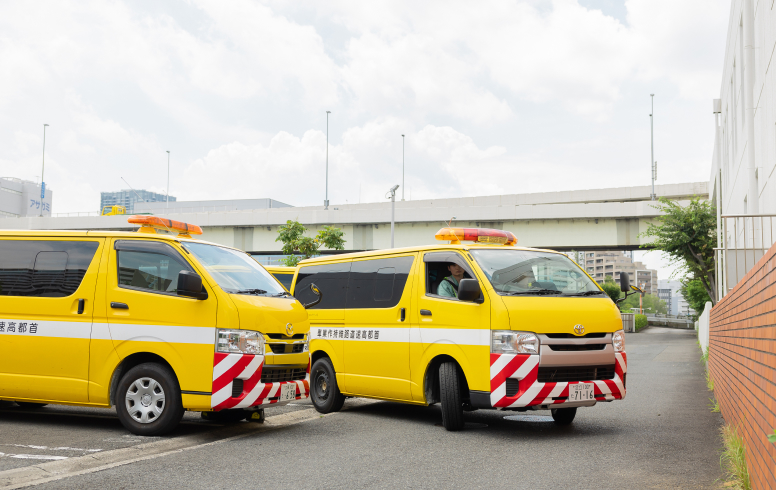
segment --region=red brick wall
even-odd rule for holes
[[[774,245],[735,288],[712,309],[710,316],[709,358],[708,366],[714,382],[714,391],[726,422],[737,427],[746,444],[748,465],[752,487],[759,490],[776,489],[776,445],[768,442],[767,437],[776,427],[776,245]]]

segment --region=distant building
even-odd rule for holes
[[[2,177],[0,180],[0,217],[51,216],[53,192],[50,188],[46,188],[45,193],[45,197],[41,200],[41,185],[35,182],[20,179],[11,177]]]
[[[624,252],[618,251],[586,251],[584,254],[584,266],[587,272],[598,282],[603,282],[607,276],[612,278],[614,281],[619,282],[620,272],[625,272],[629,274],[630,284],[635,286],[642,287],[647,294],[657,294],[657,271],[652,269],[648,269],[642,262],[634,262],[632,258]]]
[[[681,293],[682,282],[674,280],[658,280],[658,297],[666,302],[668,314],[673,315],[677,315],[690,316],[695,314],[695,311],[691,308]]]
[[[165,202],[138,202],[135,208],[135,212],[146,212],[156,214],[162,214],[166,212],[182,213],[209,212],[266,209],[292,207],[291,205],[270,198],[252,199],[216,200],[188,201],[176,201],[171,197],[169,204]]]
[[[136,190],[127,189],[115,192],[101,192],[101,198],[100,211],[106,206],[118,205],[126,207],[127,213],[131,213],[136,212],[135,203],[138,203],[167,201],[167,195],[143,190]],[[173,196],[169,196],[170,203],[175,202],[176,198]]]

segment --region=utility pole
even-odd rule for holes
[[[46,128],[50,125],[43,123],[43,151],[42,160],[41,183],[41,194],[40,213],[40,217],[44,216],[43,215],[45,192],[44,169],[45,169],[45,138]]]
[[[395,193],[399,186],[400,185],[394,185],[387,193],[390,194],[390,198],[387,194],[386,197],[391,199],[391,248],[394,248],[394,238],[395,216]]]
[[[402,134],[402,185],[401,183],[402,190],[402,199],[400,200],[404,201],[404,187],[405,181],[404,183],[405,177],[405,136],[406,135]]]
[[[325,192],[324,209],[328,209],[329,202],[328,197],[328,160],[329,138],[329,127],[328,123],[330,111],[326,110],[326,164],[325,187]]]
[[[654,158],[654,134],[653,130],[654,108],[654,94],[650,94],[651,98],[650,128],[651,132],[651,160],[652,182],[652,188],[651,199],[652,201],[656,200],[655,188],[656,172],[656,164]]]
[[[168,169],[167,190],[166,203],[166,207],[169,208],[169,193],[170,173],[170,152],[171,151],[167,150],[168,156]]]

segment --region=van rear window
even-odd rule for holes
[[[0,240],[0,296],[65,297],[74,294],[79,287],[99,245],[98,242],[88,241],[20,240]]]

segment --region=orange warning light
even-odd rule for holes
[[[128,218],[128,222],[132,224],[138,224],[142,226],[138,231],[141,233],[156,233],[156,229],[179,232],[178,237],[183,238],[191,238],[191,234],[202,235],[203,231],[199,226],[173,220],[166,219],[155,216],[148,216],[136,215]]]
[[[502,230],[474,228],[441,228],[434,237],[438,240],[450,240],[451,244],[460,244],[461,241],[472,241],[482,243],[487,243],[509,245],[515,245],[518,241],[515,235],[511,232]]]

